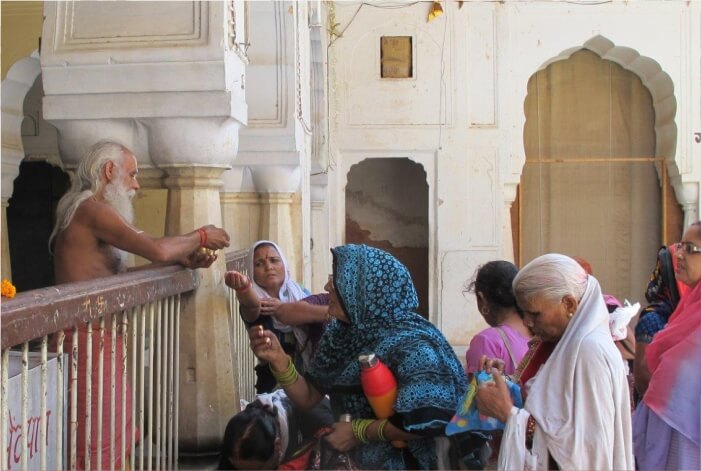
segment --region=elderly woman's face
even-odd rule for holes
[[[675,275],[677,279],[688,286],[693,287],[701,281],[701,252],[695,251],[701,247],[701,238],[698,234],[698,226],[692,226],[686,232],[683,237],[682,241],[678,247],[675,255],[677,258],[677,265],[675,269]]]
[[[566,296],[560,301],[548,299],[541,296],[536,296],[528,300],[518,299],[519,304],[522,308],[524,312],[524,322],[526,326],[530,328],[534,335],[547,342],[557,342],[563,335],[571,319],[570,313],[576,312],[576,300],[571,296]]]

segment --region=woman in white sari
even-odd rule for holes
[[[309,364],[316,344],[323,333],[324,325],[328,318],[328,300],[326,295],[312,295],[292,279],[284,254],[278,245],[271,241],[261,240],[253,244],[247,258],[248,273],[252,275],[252,279],[236,271],[226,272],[225,283],[235,291],[240,304],[240,314],[248,329],[254,325],[261,325],[265,329],[275,332],[283,348],[294,360],[299,371],[305,371]],[[256,393],[268,393],[274,390],[276,382],[267,364],[260,364],[255,367],[257,376]]]
[[[499,456],[498,469],[518,470],[527,469],[571,469],[575,470],[634,469],[632,450],[630,402],[625,368],[619,352],[615,346],[609,330],[609,315],[603,300],[598,281],[586,272],[571,258],[558,254],[549,254],[536,258],[520,270],[513,283],[515,295],[524,312],[524,321],[537,338],[519,367],[514,380],[519,381],[525,401],[523,409],[514,407],[501,374],[492,368],[496,382],[482,384],[477,393],[478,407],[482,413],[506,423]],[[485,359],[484,366],[491,368],[496,363]]]

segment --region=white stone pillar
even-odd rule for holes
[[[312,239],[311,258],[312,277],[311,286],[312,292],[316,293],[323,292],[323,288],[327,281],[328,275],[331,271],[331,259],[329,241],[329,214],[327,200],[327,190],[326,175],[318,175],[312,177],[311,193],[311,235]],[[322,182],[320,177],[324,177]]]
[[[683,183],[674,184],[675,193],[684,213],[684,223],[683,232],[692,223],[699,220],[699,183],[695,182],[681,182]]]
[[[24,156],[23,150],[8,147],[3,143],[1,158],[1,173],[2,177],[1,184],[1,195],[2,213],[0,222],[2,234],[2,253],[1,251],[2,263],[1,274],[2,278],[11,280],[12,276],[8,230],[7,227],[7,208],[9,204],[9,198],[13,195],[14,179],[19,175],[19,166]]]
[[[260,226],[260,238],[275,242],[281,247],[287,260],[293,279],[298,280],[300,272],[298,258],[295,249],[295,236],[292,225],[292,206],[294,202],[295,193],[275,193],[268,192],[260,194],[261,213]]]
[[[9,241],[7,226],[7,215],[8,199],[3,196],[1,200],[2,210],[1,220],[2,240],[2,251],[1,255],[2,259],[2,271],[1,273],[2,279],[12,279],[10,258]]]
[[[222,254],[210,269],[197,270],[200,282],[198,289],[181,303],[180,376],[180,399],[179,430],[180,450],[186,452],[215,451],[220,442],[223,431],[231,415],[237,411],[239,405],[236,364],[233,360],[237,348],[249,348],[245,345],[233,346],[231,337],[226,292],[223,277],[226,269],[225,258]],[[165,231],[167,235],[183,234],[206,224],[221,226],[221,212],[219,191],[221,184],[219,177],[225,167],[197,165],[168,166],[162,165],[167,175],[163,182],[168,189],[168,199]]]
[[[227,192],[221,194],[222,216],[223,226],[231,236],[231,247],[226,251],[234,251],[248,248],[260,238],[261,202],[258,193],[254,192]]]
[[[502,233],[501,258],[515,263],[514,256],[513,230],[511,220],[511,208],[517,195],[518,183],[505,183],[502,188],[503,205],[502,212]]]
[[[292,209],[300,207],[295,204],[301,181],[301,168],[297,166],[275,165],[267,165],[265,166],[251,166],[250,168],[254,184],[260,196],[261,211],[260,222],[260,238],[276,242],[283,251],[291,271],[293,279],[299,280],[302,274],[302,262],[297,255],[301,253],[295,235],[299,233],[295,228],[301,228],[301,213]]]

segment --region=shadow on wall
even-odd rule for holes
[[[23,162],[20,166],[19,176],[14,180],[14,190],[7,209],[8,231],[12,272],[12,280],[18,291],[25,291],[54,285],[53,258],[48,251],[48,240],[53,228],[56,205],[70,185],[69,176],[60,169],[45,162]]]

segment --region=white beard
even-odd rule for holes
[[[110,182],[105,187],[103,195],[106,203],[113,207],[128,224],[133,224],[134,214],[132,199],[135,195],[136,191],[132,189],[128,189],[120,183]],[[121,268],[126,267],[128,256],[128,252],[115,248],[121,261]]]
[[[105,187],[104,194],[103,194],[105,201],[117,211],[128,224],[133,224],[134,214],[132,199],[135,194],[135,190],[130,190],[119,183],[110,182]]]

